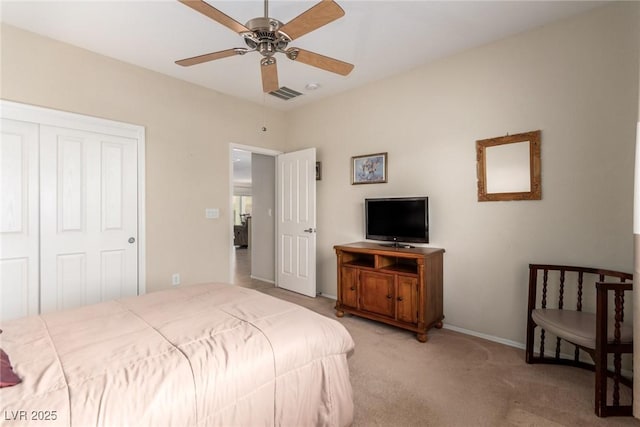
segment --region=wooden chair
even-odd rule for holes
[[[632,400],[622,406],[620,397],[620,383],[632,389],[632,380],[622,375],[622,355],[633,353],[632,330],[633,317],[630,311],[624,316],[625,292],[632,291],[632,274],[609,270],[581,267],[529,264],[529,290],[527,320],[526,363],[549,363],[575,366],[595,371],[595,414],[601,417],[609,416],[632,415]],[[555,337],[555,346],[551,356],[545,348],[547,332]],[[540,329],[539,347],[538,354],[534,353],[535,327]],[[609,405],[607,391],[608,376],[613,379],[613,388]],[[569,355],[561,346],[561,342],[572,344],[573,354]],[[582,361],[580,350],[586,352],[595,364]],[[613,369],[609,369],[609,355],[612,355]],[[592,305],[592,310],[586,309]]]

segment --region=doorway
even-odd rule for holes
[[[231,203],[230,228],[232,233],[231,244],[230,282],[242,286],[256,285],[256,281],[271,285],[275,284],[275,175],[276,156],[281,152],[256,147],[234,144],[230,144]]]

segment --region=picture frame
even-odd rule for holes
[[[315,165],[315,179],[317,180],[321,180],[321,162],[317,161]]]
[[[379,153],[356,156],[351,157],[351,181],[352,185],[364,184],[387,183],[387,152]]]
[[[537,130],[518,134],[480,140],[476,141],[477,169],[478,202],[490,201],[541,200],[541,131]]]

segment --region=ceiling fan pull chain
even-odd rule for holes
[[[262,124],[263,122],[262,129],[261,127],[262,132],[267,132],[266,119],[266,94],[267,93],[263,92],[262,107]]]

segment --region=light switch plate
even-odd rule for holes
[[[219,218],[220,214],[220,213],[218,208],[206,208],[205,211],[205,217],[208,219],[215,219]]]

